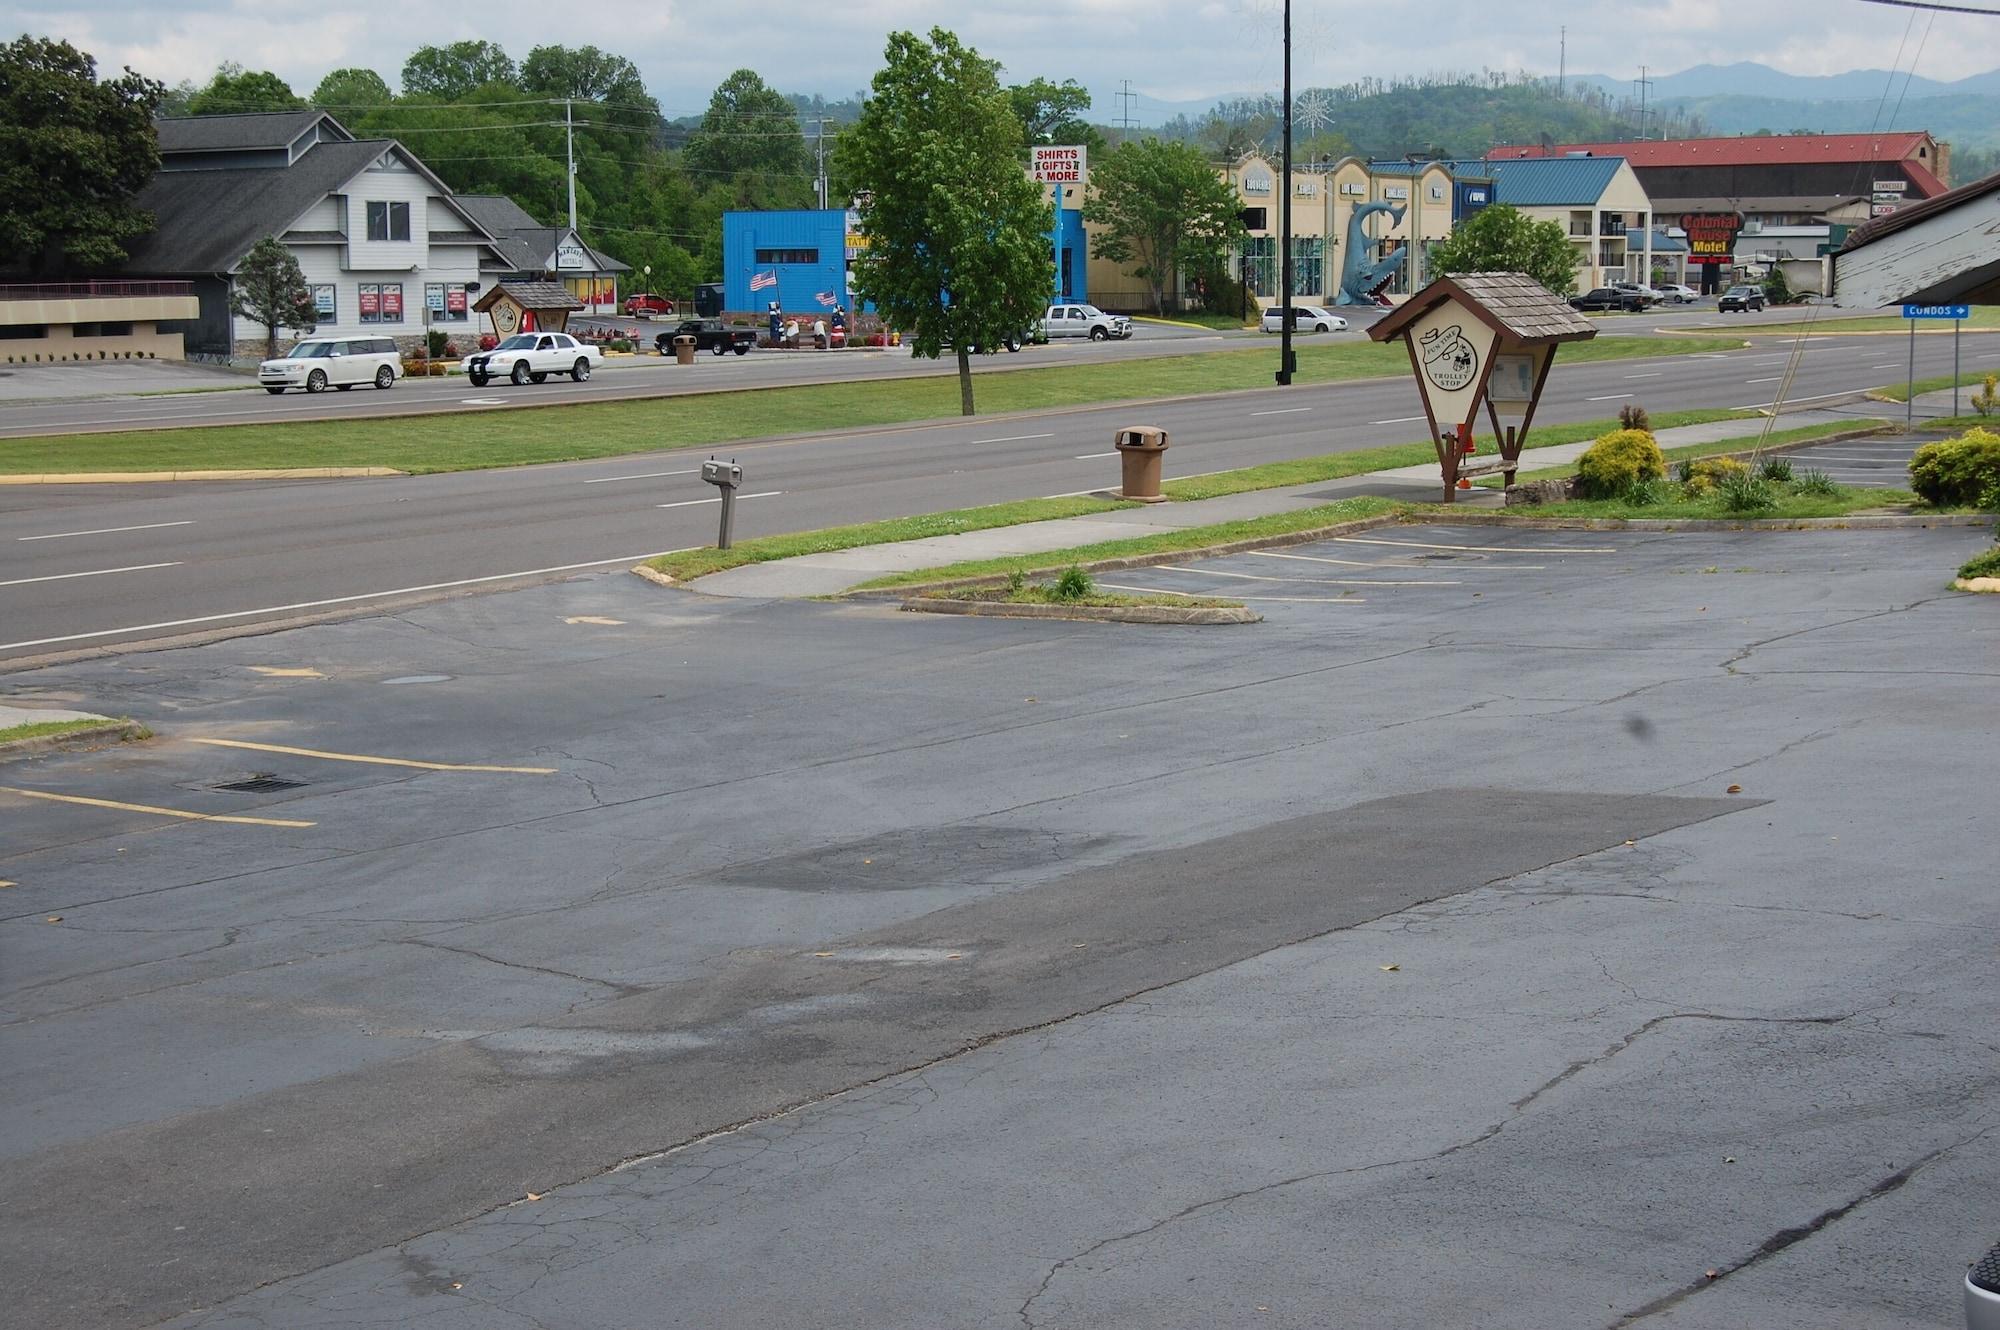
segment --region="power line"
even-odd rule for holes
[[[2000,17],[2000,10],[1952,3],[1940,3],[1935,0],[1863,0],[1863,2],[1895,7],[1936,12],[1955,13],[1994,17]]]

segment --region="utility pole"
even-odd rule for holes
[[[1292,239],[1291,197],[1293,106],[1291,67],[1291,0],[1285,0],[1283,20],[1283,141],[1281,177],[1278,186],[1280,194],[1280,235],[1281,365],[1275,376],[1276,383],[1285,387],[1291,383],[1295,364],[1293,345],[1293,279],[1291,259]]]
[[[573,135],[573,98],[564,98],[565,118],[568,194],[568,218],[570,230],[574,231],[578,224],[576,197],[576,170]]]
[[[1642,65],[1639,79],[1635,81],[1640,93],[1639,140],[1644,142],[1647,138],[1646,129],[1648,92],[1653,82],[1647,76],[1647,67]]]
[[[828,185],[825,169],[824,146],[824,127],[826,120],[824,116],[815,118],[816,194],[819,209],[823,211],[827,209]]]
[[[1137,96],[1130,89],[1130,79],[1124,79],[1120,93],[1115,94],[1121,103],[1121,128],[1124,135],[1129,137],[1132,128],[1131,105]]]

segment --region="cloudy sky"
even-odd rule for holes
[[[334,3],[302,7],[247,0],[0,0],[0,31],[65,37],[98,57],[101,68],[127,64],[167,82],[205,79],[222,60],[273,70],[307,93],[327,70],[344,65],[373,67],[392,83],[412,46],[470,38],[499,39],[517,59],[541,41],[597,45],[632,57],[668,114],[697,113],[722,75],[746,65],[785,91],[843,96],[867,85],[888,31],[944,24],[1006,67],[1010,78],[1075,78],[1096,90],[1129,83],[1159,101],[1176,102],[1277,88],[1279,0],[1010,0],[969,4],[930,0],[770,0],[725,4],[664,0],[573,6],[530,0],[434,4]],[[1541,0],[1523,5],[1461,0],[1294,0],[1295,79],[1300,85],[1483,67],[1556,71],[1559,26],[1568,25],[1568,70],[1632,78],[1643,63],[1656,72],[1750,59],[1799,75],[1887,67],[1901,48],[1903,69],[1946,81],[2000,66],[2000,18],[1916,15],[1863,0]],[[1108,120],[1117,112],[1101,98],[1095,113]]]

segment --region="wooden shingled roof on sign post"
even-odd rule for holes
[[[528,328],[540,331],[562,331],[571,312],[585,308],[585,304],[561,283],[546,281],[503,281],[496,284],[480,296],[473,307],[476,312],[489,314],[496,335],[503,337]]]
[[[1500,471],[1513,484],[1517,462],[1558,345],[1591,338],[1598,332],[1592,323],[1532,278],[1520,273],[1464,273],[1434,281],[1367,330],[1378,343],[1400,338],[1406,343],[1440,462],[1447,503],[1479,472]],[[1483,405],[1493,429],[1498,457],[1479,460],[1473,426]]]

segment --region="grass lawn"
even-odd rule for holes
[[[1874,509],[1906,510],[1917,503],[1915,496],[1907,491],[1840,487],[1834,495],[1795,494],[1781,485],[1773,485],[1779,499],[1775,508],[1758,512],[1728,512],[1718,491],[1691,499],[1676,498],[1666,503],[1639,505],[1626,500],[1575,500],[1523,510],[1525,516],[1642,519],[1773,520],[1837,517]]]
[[[77,719],[26,723],[0,729],[0,744],[23,740],[52,737],[82,731],[106,725],[107,721],[95,719]]]
[[[1953,376],[1949,374],[1918,379],[1912,384],[1907,381],[1884,385],[1872,390],[1876,397],[1897,402],[1906,402],[1912,394],[1921,395],[1928,392],[1950,389],[1953,385]],[[1959,386],[1978,390],[1982,386],[1985,371],[1977,372],[1962,372],[1958,377]],[[1969,397],[1964,400],[1969,404]]]
[[[1762,446],[1770,447],[1850,432],[1859,428],[1858,424],[1842,422],[1824,422],[1817,424],[1773,431],[1769,437],[1761,440],[1757,434],[1664,449],[1663,454],[1668,462],[1746,452]],[[1572,465],[1521,472],[1517,481],[1541,480],[1573,475],[1576,467]],[[1484,476],[1474,482],[1483,487],[1499,487],[1500,477]],[[1758,419],[1754,413],[1716,413],[1725,416],[1739,414],[1746,420]],[[1665,428],[1658,423],[1665,416],[1655,419],[1656,427]],[[1587,434],[1578,437],[1595,437]]]
[[[1207,313],[1178,313],[1166,316],[1157,316],[1150,313],[1140,313],[1129,316],[1136,322],[1149,322],[1173,324],[1191,324],[1218,330],[1238,330],[1256,326],[1256,319],[1246,320],[1232,315]]]
[[[595,458],[660,449],[707,447],[738,440],[957,419],[958,387],[955,376],[696,394],[643,401],[564,404],[560,396],[522,393],[525,401],[547,400],[552,405],[492,412],[53,436],[0,441],[0,474],[345,466],[380,466],[421,473]],[[1205,394],[1270,387],[1273,358],[1269,349],[980,374],[974,383],[981,414],[1052,409],[1105,402]],[[1350,339],[1299,347],[1296,383],[1309,384],[1409,374],[1403,348]],[[1739,339],[1617,337],[1564,348],[1564,363],[1686,354],[1741,346]]]

